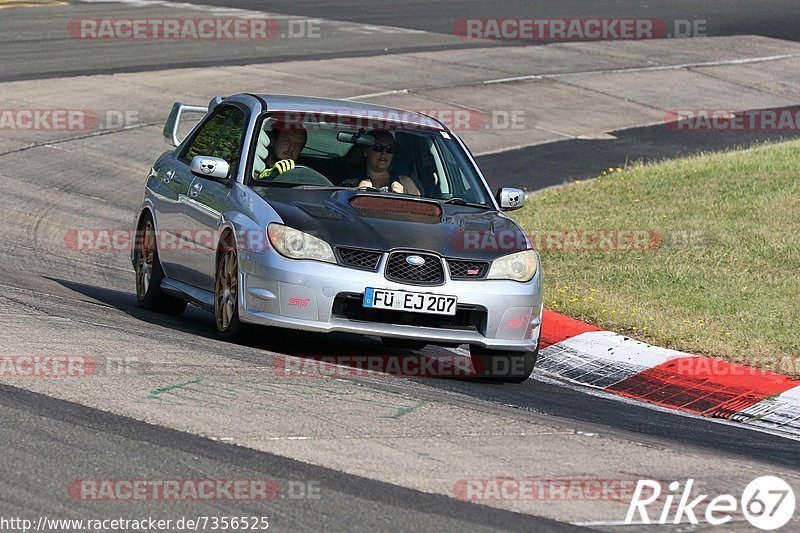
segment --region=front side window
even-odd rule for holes
[[[215,157],[223,159],[227,161],[231,170],[231,175],[235,175],[240,157],[240,148],[244,137],[245,119],[244,113],[241,110],[234,108],[227,120],[227,122],[215,146],[211,155]]]
[[[233,176],[236,172],[238,165],[242,140],[244,136],[245,116],[241,110],[232,106],[220,106],[214,113],[212,117],[203,124],[186,151],[185,160],[190,162],[193,157],[200,155],[221,158],[228,162]]]

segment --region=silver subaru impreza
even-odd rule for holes
[[[260,325],[318,332],[344,332],[381,337],[387,344],[415,349],[430,344],[449,346],[468,344],[479,375],[502,381],[524,381],[536,363],[542,313],[541,275],[538,255],[524,231],[503,212],[522,207],[525,195],[519,189],[501,188],[493,195],[464,142],[442,122],[423,114],[346,101],[290,96],[243,94],[213,98],[207,107],[174,104],[163,133],[173,148],[157,158],[148,175],[143,200],[135,219],[137,234],[132,252],[138,302],[145,309],[178,314],[191,302],[214,313],[219,336],[234,341],[247,328]],[[188,112],[205,114],[181,141],[179,134]]]

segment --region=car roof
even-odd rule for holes
[[[388,122],[401,121],[406,124],[444,131],[445,129],[441,123],[430,117],[418,112],[383,106],[375,104],[317,97],[296,96],[271,94],[254,94],[259,98],[263,99],[267,104],[267,111],[280,111],[306,113],[324,112],[363,117],[363,116],[380,118]]]

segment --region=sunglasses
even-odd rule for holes
[[[385,145],[377,143],[371,146],[374,153],[378,153],[385,152],[388,154],[393,154],[395,151],[395,145]]]

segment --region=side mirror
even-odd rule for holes
[[[190,165],[190,169],[192,173],[201,177],[216,179],[227,179],[230,171],[229,164],[225,160],[214,157],[198,155],[193,158]]]
[[[498,189],[496,198],[502,210],[509,211],[523,207],[525,199],[525,192],[520,189],[514,188],[505,187]]]

